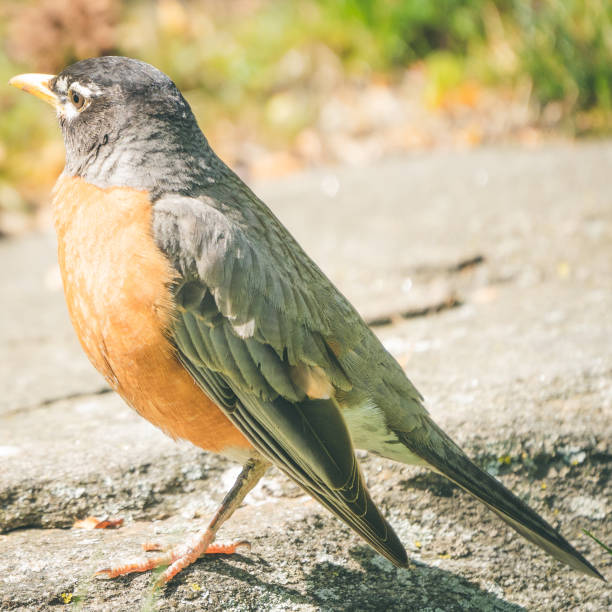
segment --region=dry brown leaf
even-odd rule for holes
[[[85,529],[89,530],[96,529],[100,529],[117,528],[122,526],[124,519],[105,520],[101,520],[93,516],[90,516],[84,519],[75,521],[72,528],[79,529]]]

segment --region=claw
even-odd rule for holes
[[[109,568],[102,569],[95,572],[94,576],[99,576],[104,575],[110,579],[130,573],[150,571],[164,564],[157,558],[141,562],[135,562]]]
[[[160,587],[171,579],[182,570],[204,554],[215,554],[230,555],[235,554],[242,549],[248,551],[252,550],[250,542],[244,540],[225,545],[221,544],[210,544],[202,553],[200,549],[208,534],[204,534],[190,544],[172,549],[161,555],[148,559],[102,569],[97,571],[94,576],[104,576],[110,579],[130,573],[143,572],[166,566],[166,568],[157,581],[155,587]],[[148,552],[163,550],[159,544],[147,542],[142,545],[143,549]]]
[[[249,541],[243,540],[228,545],[212,544],[207,548],[204,554],[218,554],[229,555],[236,554],[239,549],[243,549],[247,552],[251,552],[251,545]]]

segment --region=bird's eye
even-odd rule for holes
[[[77,110],[81,110],[85,103],[85,97],[72,89],[69,93],[69,97],[72,103]]]

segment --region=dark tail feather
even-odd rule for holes
[[[430,420],[427,429],[427,439],[412,433],[397,432],[398,436],[404,445],[413,453],[424,459],[431,467],[480,500],[525,538],[539,546],[555,558],[571,567],[592,577],[606,581],[596,568],[541,517],[494,478],[474,464],[452,440]]]
[[[366,513],[359,516],[341,504],[331,502],[329,496],[322,495],[320,491],[305,485],[301,482],[296,481],[303,487],[316,499],[335,515],[342,520],[373,547],[378,552],[398,567],[408,567],[408,560],[406,552],[401,542],[391,526],[383,517],[366,490]],[[380,532],[385,533],[382,538]]]

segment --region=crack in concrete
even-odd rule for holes
[[[365,320],[369,327],[380,327],[395,324],[404,319],[408,319],[422,317],[435,314],[462,306],[465,303],[452,293],[442,301],[427,305],[422,307],[369,318]]]
[[[423,317],[439,313],[462,306],[465,302],[451,290],[443,300],[427,304],[421,307],[387,313],[366,318],[366,323],[371,327],[379,327],[391,325],[398,323],[402,320]],[[481,254],[476,255],[462,259],[453,264],[441,265],[425,265],[416,267],[409,271],[414,276],[426,277],[426,282],[430,282],[434,279],[441,276],[452,276],[470,271],[486,262],[485,256]]]
[[[422,264],[403,270],[407,273],[430,278],[444,276],[455,275],[474,268],[487,262],[486,256],[478,254],[460,259],[454,263],[440,264]]]
[[[114,391],[109,387],[105,386],[92,390],[75,392],[49,398],[43,400],[34,404],[24,406],[20,406],[4,412],[3,417],[13,416],[17,414],[33,411],[40,408],[52,405],[59,402],[87,397],[105,395]]]

